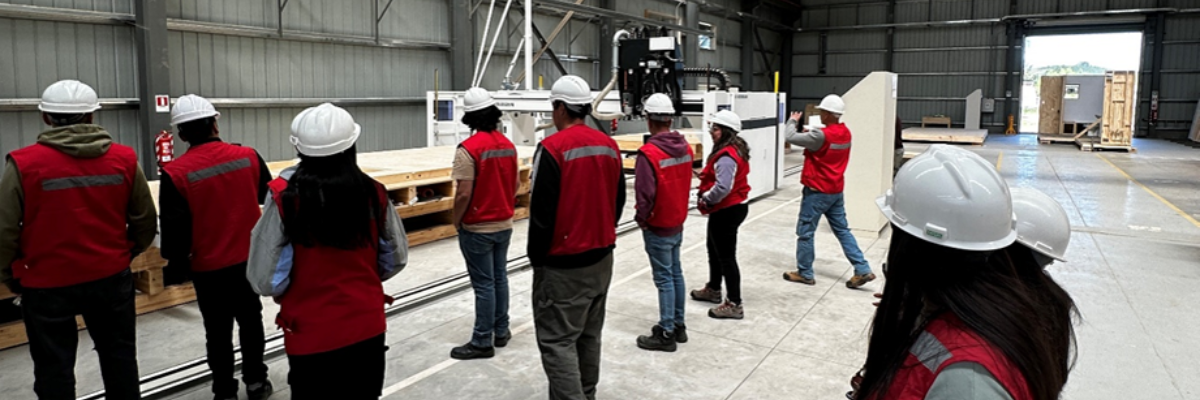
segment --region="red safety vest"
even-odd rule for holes
[[[647,143],[640,148],[639,152],[644,155],[652,167],[655,175],[656,183],[654,206],[646,223],[652,227],[663,228],[674,228],[682,225],[686,219],[687,215],[692,174],[691,164],[694,158],[693,150],[688,146],[686,155],[673,158],[657,146],[653,144]]]
[[[804,186],[821,193],[830,194],[842,193],[845,181],[844,174],[850,157],[851,145],[851,133],[843,123],[824,127],[825,140],[821,148],[815,152],[805,150],[804,154],[805,158],[801,181]]]
[[[249,254],[250,233],[261,214],[257,199],[261,167],[257,153],[251,148],[214,141],[190,148],[184,155],[162,167],[182,197],[187,201],[192,217],[192,234],[191,267],[193,271],[202,272],[213,271],[246,262]]]
[[[571,255],[615,245],[616,208],[617,188],[623,166],[619,154],[619,148],[614,140],[600,132],[581,124],[561,131],[543,140],[541,145],[546,153],[554,158],[561,172],[560,191],[550,255]]]
[[[387,325],[383,305],[392,299],[384,293],[378,270],[378,241],[380,222],[375,220],[372,225],[372,245],[354,250],[345,250],[328,247],[306,247],[293,244],[293,262],[288,290],[277,299],[281,307],[275,322],[284,332],[286,354],[292,355],[306,355],[326,352],[342,348],[382,334],[386,331]],[[269,184],[273,198],[283,216],[282,194],[288,184],[286,180],[278,177]],[[385,208],[388,204],[387,193],[383,186],[375,182],[380,202]]]
[[[884,400],[923,400],[932,386],[938,374],[947,367],[953,364],[963,362],[971,362],[980,364],[1003,386],[1014,400],[1031,400],[1032,396],[1022,373],[1001,351],[976,334],[953,314],[944,314],[928,324],[911,348],[904,364],[896,374],[887,392],[883,397]]]
[[[741,157],[733,146],[726,146],[717,151],[717,156],[711,157],[712,162],[707,163],[700,176],[700,184],[699,189],[700,193],[705,193],[716,185],[716,174],[714,166],[721,157],[728,156],[735,161],[737,168],[731,192],[719,203],[708,208],[700,210],[704,215],[745,202],[748,198],[751,189],[747,179],[751,166]]]
[[[24,287],[37,288],[63,287],[93,281],[114,275],[129,267],[134,243],[128,238],[127,217],[132,187],[138,169],[136,154],[132,148],[114,143],[104,155],[96,158],[75,158],[46,145],[35,144],[8,154],[19,170],[24,198],[24,210],[20,239],[20,252],[23,265],[14,269],[14,275]]]
[[[475,174],[471,199],[468,209],[462,220],[463,224],[474,224],[507,220],[513,217],[515,206],[518,159],[515,147],[503,134],[496,132],[478,132],[459,145],[468,152],[474,160]]]

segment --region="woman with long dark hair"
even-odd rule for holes
[[[700,178],[697,206],[702,214],[708,215],[707,234],[707,245],[710,273],[710,280],[703,288],[691,291],[692,299],[719,304],[707,312],[710,317],[718,319],[742,319],[744,315],[740,284],[740,271],[736,256],[738,232],[748,213],[748,196],[751,189],[746,178],[750,171],[749,161],[750,157],[748,144],[737,135],[741,129],[741,118],[729,110],[723,110],[712,116],[710,132],[714,145]],[[728,291],[727,298],[722,296],[722,279]]]
[[[1009,247],[1018,238],[1007,184],[987,161],[969,152],[937,144],[901,168],[893,188],[877,202],[893,226],[884,291],[873,324],[864,378],[854,398],[861,400],[977,399],[982,400],[1056,400],[1067,382],[1074,338],[1069,319],[1074,307],[1068,295],[1046,296],[1047,288],[1062,289],[1050,279],[1032,281],[1021,273],[1024,264]]]
[[[266,200],[263,216],[253,230],[248,277],[258,294],[274,297],[281,307],[275,323],[283,330],[290,369],[288,379],[293,399],[376,399],[381,395],[385,366],[384,334],[386,330],[385,303],[390,301],[381,284],[405,267],[407,260],[407,238],[385,188],[357,167],[355,143],[361,130],[347,111],[327,103],[303,111],[293,120],[291,142],[299,152],[300,164],[285,170],[270,185],[271,197]]]

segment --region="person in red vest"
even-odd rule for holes
[[[708,311],[709,317],[719,319],[742,319],[744,315],[741,292],[740,268],[737,261],[737,246],[738,232],[748,213],[748,196],[751,189],[747,179],[750,172],[750,150],[746,142],[738,135],[742,127],[741,119],[736,113],[723,109],[711,117],[710,134],[713,140],[713,149],[700,176],[697,206],[702,214],[708,215],[707,234],[707,244],[710,279],[704,287],[691,292],[692,299],[719,304]],[[723,301],[721,286],[723,279],[728,292]]]
[[[471,342],[451,350],[451,358],[463,360],[493,357],[495,347],[505,347],[512,336],[509,327],[509,292],[507,274],[507,255],[512,232],[516,195],[519,184],[519,163],[515,146],[498,130],[501,114],[490,94],[484,88],[474,87],[465,93],[463,123],[472,129],[473,135],[458,146],[453,164],[452,177],[456,182],[454,206],[454,220],[460,246],[475,295],[475,321]]]
[[[269,185],[271,195],[251,235],[251,250],[247,276],[256,293],[273,297],[281,305],[275,321],[282,331],[290,369],[288,378],[292,399],[376,399],[381,395],[385,372],[386,350],[384,336],[387,326],[384,305],[392,301],[381,285],[405,267],[407,262],[407,237],[385,187],[364,173],[357,165],[355,143],[362,130],[347,111],[328,103],[304,110],[292,121],[290,141],[299,152],[299,164],[284,170]]]
[[[803,196],[796,231],[798,237],[796,254],[797,270],[783,273],[783,279],[809,285],[816,285],[813,265],[815,256],[814,237],[820,219],[823,214],[841,245],[844,254],[854,268],[854,275],[845,285],[850,288],[860,287],[876,278],[850,230],[846,217],[843,193],[845,182],[845,172],[851,153],[852,134],[840,120],[845,110],[845,103],[838,95],[829,95],[824,98],[818,107],[823,128],[814,127],[798,133],[796,127],[801,117],[801,113],[793,113],[787,124],[786,137],[788,142],[804,148],[804,166],[802,172]]]
[[[180,138],[190,145],[183,156],[163,165],[159,199],[161,210],[161,253],[170,263],[168,269],[190,270],[206,332],[207,363],[213,374],[212,390],[217,400],[237,399],[238,385],[234,377],[233,328],[237,322],[242,356],[242,377],[250,400],[260,400],[269,397],[273,391],[264,361],[264,331],[262,323],[262,305],[246,278],[246,264],[249,256],[250,232],[261,215],[259,207],[267,195],[271,175],[265,162],[254,149],[224,142],[220,139],[217,121],[220,115],[208,100],[195,95],[185,95],[176,100],[170,116]]]
[[[1012,245],[1019,237],[1008,186],[989,162],[972,153],[937,144],[909,162],[896,177],[894,187],[876,202],[891,223],[893,234],[889,248],[886,284],[872,326],[865,372],[854,398],[860,400],[974,399],[979,400],[1058,400],[1070,372],[1074,338],[1070,322],[1075,309],[1070,297],[1048,276],[1036,281],[1023,278]],[[1065,296],[1047,296],[1047,287],[1055,288]],[[1028,248],[1017,249],[1032,261]]]
[[[93,124],[95,111],[101,109],[94,89],[76,80],[62,80],[45,89],[39,107],[44,122],[52,128],[40,133],[35,144],[9,153],[0,183],[0,280],[19,296],[34,366],[34,391],[41,399],[69,399],[75,397],[75,367],[78,339],[75,315],[82,315],[98,355],[107,399],[140,399],[136,344],[133,277],[129,269],[131,261],[150,246],[157,232],[157,216],[149,186],[133,149],[115,142],[105,128]]]
[[[649,350],[675,351],[678,343],[687,343],[684,313],[686,291],[680,259],[683,225],[687,217],[692,176],[693,151],[685,137],[671,129],[675,111],[672,100],[664,94],[659,93],[650,96],[645,103],[650,138],[639,150],[635,168],[636,220],[641,228],[659,296],[659,322],[651,330],[651,335],[637,337],[638,347]]]
[[[533,267],[533,304],[536,335],[544,369],[549,379],[549,399],[594,399],[600,371],[601,340],[608,289],[611,282],[617,225],[625,203],[625,180],[618,146],[613,139],[586,125],[584,119],[591,114],[593,97],[588,84],[578,76],[568,75],[557,80],[551,90],[550,100],[553,106],[553,122],[558,131],[539,143],[534,162],[532,202],[527,253]]]

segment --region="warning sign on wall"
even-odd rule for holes
[[[156,112],[163,113],[170,112],[170,100],[168,95],[156,95],[155,98],[156,108]]]

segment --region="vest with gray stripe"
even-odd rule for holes
[[[187,175],[189,183],[195,183],[202,180],[248,168],[250,168],[251,164],[250,160],[246,158],[242,158],[192,172]]]

